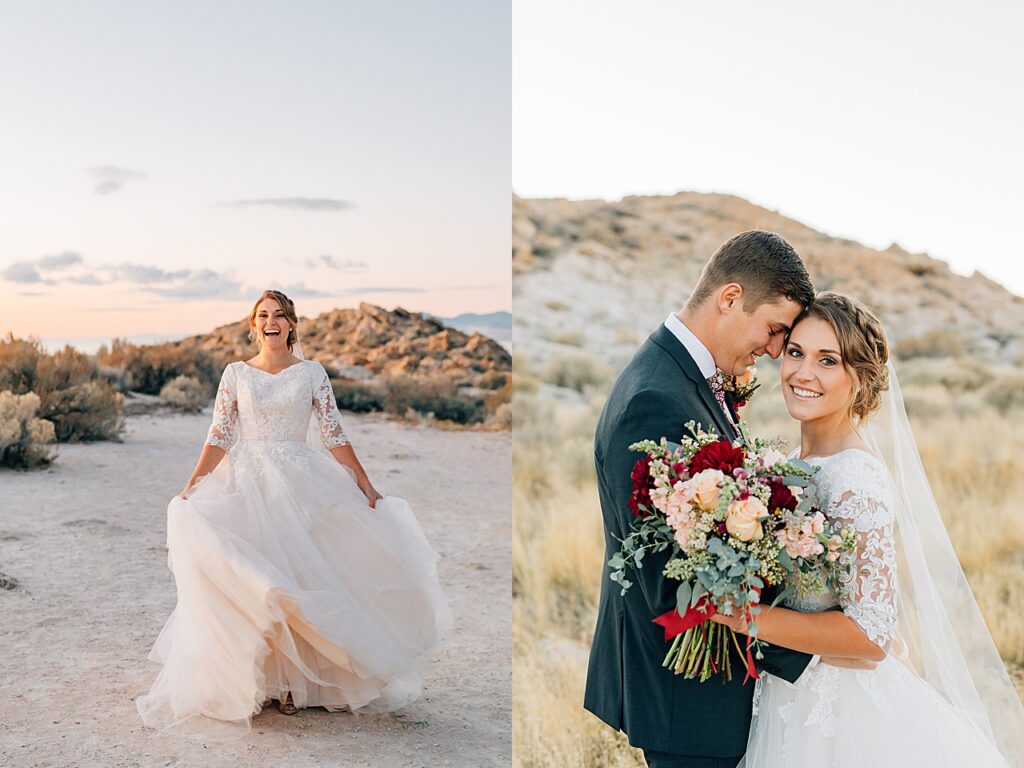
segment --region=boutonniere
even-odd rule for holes
[[[732,401],[734,407],[737,411],[746,404],[751,396],[759,386],[756,374],[756,367],[752,366],[739,376],[723,374],[723,388]]]

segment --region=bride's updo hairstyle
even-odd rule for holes
[[[256,328],[256,316],[259,305],[262,301],[269,298],[278,302],[283,310],[286,318],[291,323],[286,341],[289,352],[298,340],[297,331],[298,319],[294,304],[283,292],[270,289],[263,291],[255,303],[249,315],[249,332],[248,337],[250,341],[255,341],[257,346],[261,346],[261,338]]]
[[[860,302],[839,293],[824,291],[817,294],[804,317],[816,317],[830,325],[838,340],[844,365],[854,378],[856,393],[851,409],[851,415],[862,421],[881,407],[882,394],[889,389],[889,376],[887,366],[889,355],[888,342],[882,325],[878,318]]]

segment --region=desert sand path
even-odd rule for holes
[[[205,745],[148,730],[141,723],[132,700],[147,690],[157,667],[145,658],[175,600],[173,577],[166,567],[165,520],[167,501],[180,489],[196,459],[209,422],[209,415],[130,417],[123,444],[64,445],[55,466],[26,474],[0,469],[0,569],[21,581],[18,590],[0,592],[0,765],[27,768],[38,766],[153,766],[206,767],[250,765],[375,767],[506,766],[511,763],[511,440],[509,434],[447,431],[343,414],[346,429],[378,490],[408,498],[441,559],[440,574],[457,622],[452,640],[429,670],[424,697],[404,711],[391,716],[361,716],[310,709],[288,719],[269,707],[254,719],[250,734]]]

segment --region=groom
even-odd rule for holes
[[[629,445],[643,439],[679,441],[691,419],[733,440],[736,412],[723,393],[722,374],[742,374],[761,354],[779,358],[786,332],[813,298],[813,286],[796,251],[780,235],[753,230],[734,236],[713,253],[683,311],[671,315],[645,342],[615,382],[599,420],[595,440],[595,459],[606,542],[606,563],[619,549],[619,540],[629,534],[630,473],[638,455],[629,451]],[[586,685],[584,707],[610,726],[627,734],[631,745],[642,748],[649,768],[733,768],[745,752],[751,717],[753,685],[737,674],[727,683],[717,676],[705,683],[680,677],[660,665],[668,649],[662,628],[651,620],[675,607],[675,587],[660,575],[671,550],[645,557],[643,567],[628,575],[633,584],[623,598],[605,570]],[[811,660],[807,654],[768,646],[758,667],[793,683]]]

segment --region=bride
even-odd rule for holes
[[[761,679],[744,764],[752,768],[962,766],[981,768],[1024,765],[1024,714],[951,547],[922,468],[888,354],[887,340],[879,321],[859,303],[836,293],[821,293],[791,332],[784,349],[780,377],[787,409],[801,424],[800,457],[820,467],[811,489],[827,516],[851,522],[859,536],[849,578],[838,594],[794,595],[758,616],[758,636],[770,643],[820,656],[793,684],[767,674]],[[743,619],[718,615],[712,619],[745,633]]]
[[[285,715],[310,706],[372,712],[390,711],[411,702],[421,693],[421,670],[451,626],[450,612],[436,572],[437,558],[404,499],[378,494],[344,433],[327,373],[319,363],[302,359],[294,305],[282,292],[265,290],[249,315],[250,335],[260,349],[253,359],[227,365],[217,392],[213,420],[201,456],[184,490],[168,506],[168,563],[177,585],[177,604],[158,637],[149,658],[163,665],[149,693],[137,699],[137,708],[146,725],[158,728],[203,723],[197,716],[246,724],[273,698]]]

